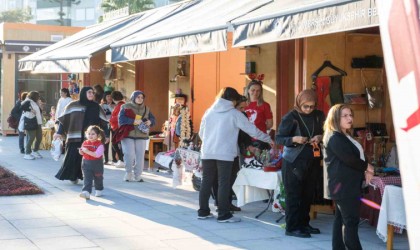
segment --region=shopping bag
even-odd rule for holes
[[[52,143],[50,151],[52,158],[56,161],[58,161],[61,155],[63,144],[62,140],[60,139],[56,139],[52,141]]]

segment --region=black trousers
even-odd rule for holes
[[[233,188],[232,188],[235,181],[236,181],[237,175],[240,169],[239,161],[239,157],[235,157],[232,168],[231,176],[230,181],[230,186],[231,186],[229,199],[230,205],[232,202],[234,193]],[[212,193],[211,194],[215,201],[215,206],[218,206],[218,201],[217,197],[218,191],[218,179],[216,175],[216,178],[213,184],[212,191]]]
[[[233,161],[228,161],[203,159],[202,162],[203,169],[203,173],[202,182],[199,194],[199,205],[200,207],[198,211],[198,216],[205,216],[210,213],[209,200],[214,181],[217,176],[218,180],[218,220],[223,220],[228,219],[232,217],[230,210],[230,204],[229,199],[231,186],[230,184],[230,180],[232,169]]]
[[[314,197],[314,193],[319,174],[321,170],[319,158],[313,158],[307,159],[298,157],[293,163],[286,161],[288,160],[283,159],[282,174],[283,182],[285,187],[286,195],[286,231],[292,231],[297,230],[309,225],[310,217],[309,218],[310,207]]]
[[[349,199],[335,200],[336,208],[335,213],[335,217],[333,225],[333,229],[332,244],[333,250],[362,250],[358,234],[358,226],[360,218],[360,201],[357,197]]]
[[[116,159],[117,153],[116,148],[115,148],[113,143],[112,145],[111,139],[110,141],[110,142],[104,145],[104,157],[105,163],[108,163],[109,159],[109,148],[111,145],[111,150],[113,161],[114,163],[118,161]],[[113,137],[109,136],[110,139],[112,138]],[[122,155],[118,155],[119,158]],[[118,159],[122,160],[122,157]]]

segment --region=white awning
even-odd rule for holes
[[[160,22],[123,39],[115,43],[111,44],[112,52],[112,62],[117,62],[166,57],[227,50],[227,31],[230,21],[243,15],[271,1],[272,0],[197,0],[196,4]]]
[[[19,71],[31,71],[34,73],[86,73],[90,72],[90,58],[95,54],[110,49],[110,44],[150,26],[195,4],[195,1],[185,1],[162,7],[139,13],[91,26],[71,36],[48,47],[19,60]]]
[[[376,7],[376,0],[359,0],[355,1],[335,0],[274,0],[274,1],[244,16],[231,21],[234,28],[233,47],[237,47],[253,45],[273,42],[332,33],[371,27],[379,25],[379,22]]]

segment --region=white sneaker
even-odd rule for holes
[[[96,190],[95,193],[96,198],[97,197],[101,197],[103,195],[102,190]]]
[[[207,214],[209,215],[202,216],[198,215],[197,218],[197,219],[201,220],[210,219],[208,218],[212,218],[215,216],[211,213]]]
[[[217,220],[217,222],[222,223],[234,223],[242,221],[240,220],[242,219],[232,216],[231,218],[223,220]]]
[[[125,173],[124,179],[123,180],[127,182],[134,180],[133,179],[133,174],[131,173]]]
[[[117,168],[125,168],[125,163],[120,160],[118,160],[118,162],[113,165]]]
[[[88,200],[90,199],[90,193],[86,191],[82,191],[79,196],[82,198],[86,198],[84,199]]]
[[[144,182],[144,180],[140,177],[142,176],[136,176],[138,177],[134,177],[134,181],[139,182]]]
[[[27,160],[34,160],[35,158],[33,155],[29,154],[25,154],[25,156],[23,158]]]
[[[38,159],[43,158],[41,154],[37,151],[33,151],[32,153],[32,157],[33,156]]]

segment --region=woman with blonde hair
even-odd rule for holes
[[[245,108],[245,112],[250,122],[254,124],[258,129],[267,134],[267,130],[271,129],[273,125],[273,116],[270,105],[264,101],[263,95],[262,80],[253,79],[255,80],[250,81],[247,86],[245,90],[245,95],[247,99],[247,105]]]
[[[324,126],[324,135],[323,140],[325,147],[324,159],[328,175],[328,188],[331,197],[335,202],[336,209],[333,227],[332,246],[334,250],[345,249],[362,249],[358,235],[358,227],[360,216],[360,202],[362,183],[364,179],[368,184],[374,173],[374,168],[368,162],[364,154],[363,148],[351,135],[351,131],[353,124],[353,111],[347,104],[335,104],[329,111]]]

